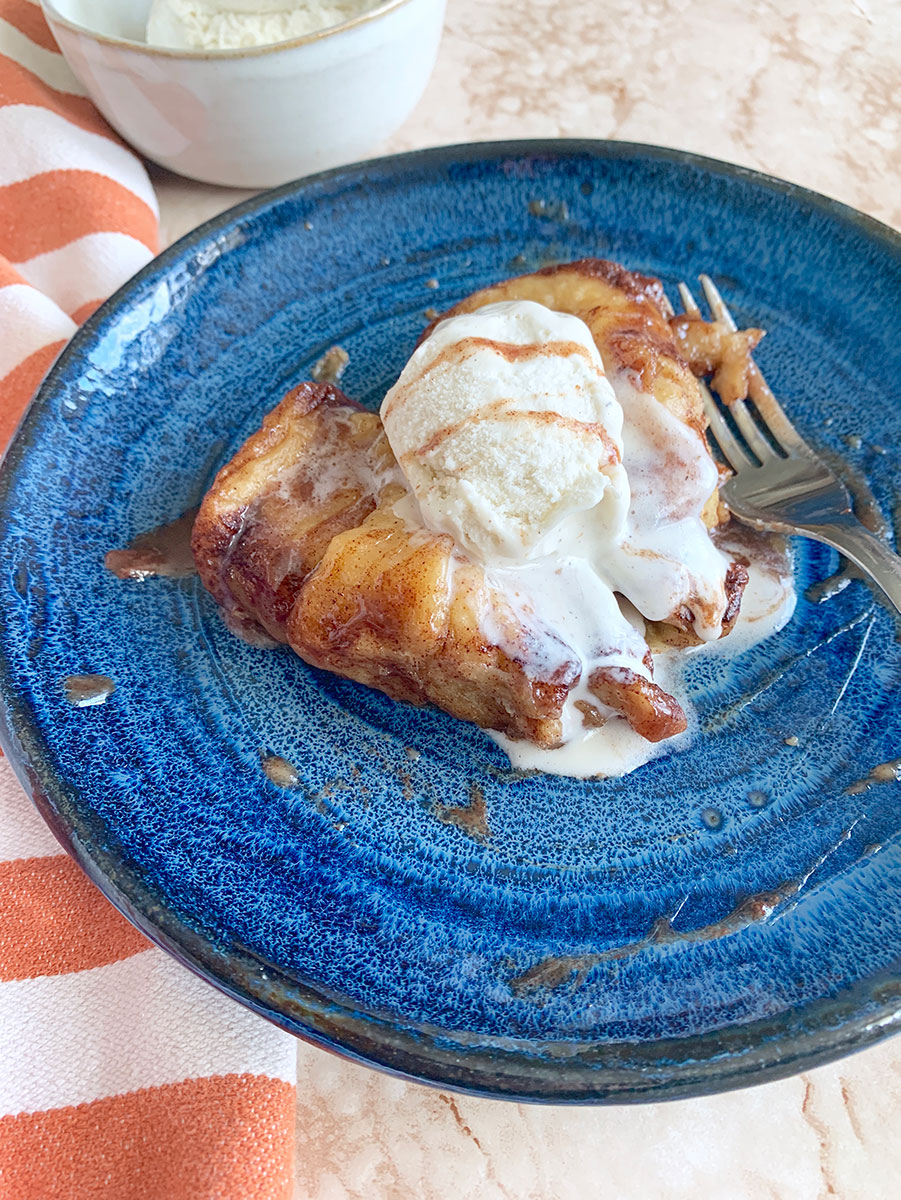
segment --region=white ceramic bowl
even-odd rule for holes
[[[360,158],[398,128],[419,100],[433,68],[443,23],[445,0],[388,0],[372,11],[335,28],[276,45],[229,51],[181,51],[149,46],[141,41],[151,0],[41,0],[44,13],[67,61],[109,123],[142,154],[176,172],[208,183],[264,188]]]

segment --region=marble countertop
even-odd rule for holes
[[[674,146],[729,160],[802,183],[901,228],[901,6],[894,0],[632,0],[449,0],[446,32],[434,77],[419,107],[398,134],[374,153],[469,140],[567,136],[613,138]],[[297,1200],[822,1200],[892,1200],[901,1195],[901,1043],[901,1038],[795,1078],[710,1098],[633,1107],[578,1109],[526,1106],[466,1098],[398,1081],[298,1044]],[[201,186],[155,170],[166,242],[250,193]]]

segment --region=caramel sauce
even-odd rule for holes
[[[267,778],[277,786],[282,788],[291,789],[298,787],[300,782],[300,777],[295,767],[288,760],[276,755],[261,757],[261,767]]]
[[[438,805],[435,810],[435,814],[442,823],[453,825],[471,837],[482,840],[491,836],[491,830],[488,822],[486,802],[481,788],[476,784],[472,784],[470,791],[471,800],[469,806],[458,806]]]
[[[538,358],[546,358],[579,356],[592,363],[592,357],[586,346],[571,340],[548,341],[540,343],[512,343],[490,338],[475,336],[469,336],[461,339],[445,348],[429,365],[428,370],[433,370],[438,366],[446,362],[455,363],[468,357],[472,350],[485,349],[497,354],[510,363]]]
[[[105,703],[107,699],[115,690],[115,682],[107,676],[96,674],[87,674],[83,675],[71,675],[64,679],[63,686],[67,701],[74,707],[80,708],[100,705]]]
[[[574,707],[582,716],[583,725],[587,728],[600,728],[604,726],[609,718],[601,713],[597,707],[589,702],[584,700],[579,700],[574,703]]]
[[[137,536],[126,548],[107,552],[104,560],[106,568],[119,578],[141,581],[150,577],[185,578],[195,574],[196,570],[191,548],[191,534],[198,509],[191,509],[174,521]]]
[[[552,990],[572,980],[575,987],[584,984],[590,972],[601,963],[630,958],[650,948],[677,943],[701,943],[713,941],[739,933],[755,924],[766,921],[797,897],[815,872],[851,835],[853,825],[841,834],[837,841],[817,857],[800,877],[786,881],[773,889],[757,893],[739,901],[731,911],[718,921],[693,929],[677,930],[673,923],[679,911],[658,917],[644,937],[602,952],[555,956],[540,961],[510,981],[510,988],[514,995],[524,996],[541,989]]]
[[[586,422],[551,411],[528,411],[511,408],[509,399],[503,398],[483,405],[478,415],[470,415],[440,428],[424,443],[416,448],[401,455],[400,463],[433,453],[441,443],[453,436],[466,426],[479,424],[491,420],[509,420],[519,422],[529,422],[538,426],[554,426],[575,434],[596,439],[603,445],[607,462],[613,464],[620,462],[620,453],[602,423]],[[529,346],[522,347],[515,346],[511,349],[533,349]]]
[[[711,531],[711,537],[715,545],[726,554],[739,555],[775,576],[790,578],[792,573],[787,540],[782,535],[759,531],[732,519],[727,524],[718,526]]]
[[[901,782],[901,758],[882,763],[872,768],[866,777],[853,783],[845,789],[845,795],[857,795],[869,791],[872,787],[893,782]]]
[[[863,579],[862,573],[851,564],[846,564],[839,571],[828,577],[809,586],[805,593],[807,599],[812,603],[819,604],[831,599],[842,591],[851,583],[852,579]]]

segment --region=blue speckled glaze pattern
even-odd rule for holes
[[[688,749],[621,780],[593,782],[517,776],[481,731],[308,668],[288,651],[253,649],[228,633],[196,580],[121,582],[103,568],[103,553],[195,506],[213,474],[274,404],[335,343],[351,354],[342,387],[373,408],[400,371],[433,307],[443,308],[484,284],[551,262],[602,254],[672,283],[710,270],[740,319],[769,329],[758,359],[802,430],[865,473],[884,512],[893,513],[899,472],[901,244],[895,234],[840,206],[758,175],[677,153],[623,144],[558,142],[459,147],[376,161],[297,183],[218,218],[154,262],[91,320],[53,370],[11,450],[0,486],[3,743],[45,815],[118,907],[185,962],[283,1026],[359,1059],[444,1086],[544,1101],[622,1101],[711,1091],[796,1070],[875,1040],[901,1020],[901,786],[891,782],[846,792],[876,765],[901,756],[901,647],[895,622],[860,581],[818,606],[802,593],[837,567],[834,553],[814,544],[797,545],[798,611],[786,630],[738,658],[697,661],[686,679],[701,729]],[[60,681],[86,671],[113,677],[117,690],[102,707],[72,709]],[[265,755],[288,759],[301,779],[294,790],[275,786],[260,768]],[[467,831],[452,812],[484,797],[489,832]]]

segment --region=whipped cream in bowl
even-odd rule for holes
[[[362,158],[400,126],[421,97],[433,68],[443,27],[445,0],[133,0],[43,0],[42,9],[68,64],[106,120],[142,155],[178,174],[209,184],[263,189]]]
[[[179,49],[220,50],[276,44],[340,25],[379,7],[381,0],[249,0],[153,0],[147,22],[146,37],[149,44]]]

